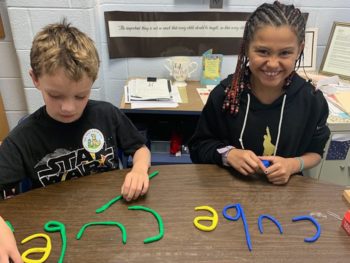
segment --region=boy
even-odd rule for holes
[[[96,80],[99,66],[99,58],[93,42],[88,36],[63,21],[62,23],[48,25],[35,36],[30,54],[31,64],[30,75],[36,88],[42,93],[45,105],[22,121],[9,135],[2,143],[0,147],[0,190],[4,199],[18,192],[18,185],[24,178],[29,178],[33,187],[45,186],[53,183],[91,174],[119,168],[118,149],[122,149],[127,155],[133,155],[133,166],[131,170],[126,176],[121,191],[125,200],[129,201],[145,194],[149,188],[148,170],[150,163],[150,153],[145,144],[145,139],[138,132],[126,116],[110,103],[89,100],[92,84]],[[0,262],[6,262],[10,257],[15,263],[22,262],[12,234],[0,216]]]

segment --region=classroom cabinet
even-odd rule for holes
[[[192,163],[188,151],[182,151],[180,156],[175,156],[174,154],[170,154],[170,145],[172,137],[176,135],[181,138],[181,145],[186,146],[190,138],[194,132],[199,118],[199,113],[191,114],[184,114],[180,112],[171,112],[171,114],[160,111],[156,113],[144,110],[136,111],[129,111],[123,110],[124,112],[137,128],[147,139],[147,145],[151,151],[151,159],[152,165],[169,164],[183,164]]]
[[[326,160],[324,163],[319,176],[319,180],[334,183],[339,185],[343,185],[345,186],[350,185],[350,157],[348,153],[348,156],[346,160]]]
[[[331,131],[331,135],[330,139],[326,145],[325,149],[325,153],[323,158],[319,165],[305,172],[305,174],[321,181],[324,181],[340,185],[350,186],[350,153],[349,149],[350,131],[350,123],[333,123],[329,125]],[[349,138],[343,142],[343,147],[345,143],[345,148],[343,149],[341,154],[331,154],[331,151],[340,151],[340,149],[336,149],[336,147],[331,147],[332,141],[334,141],[336,135],[341,135],[345,138]]]
[[[155,108],[131,109],[130,104],[125,103],[123,98],[119,107],[145,136],[148,140],[148,145],[151,151],[152,157],[151,161],[152,165],[167,164],[182,164],[191,163],[191,159],[187,150],[181,151],[181,156],[176,156],[170,153],[169,149],[171,140],[176,136],[181,137],[181,145],[186,146],[188,141],[194,132],[202,110],[204,105],[196,89],[201,87],[199,82],[193,81],[188,81],[186,87],[179,88],[179,92],[184,103],[179,104],[178,108]]]

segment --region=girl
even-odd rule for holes
[[[191,158],[194,163],[215,163],[219,165],[230,166],[242,174],[247,175],[264,172],[271,183],[276,184],[286,184],[292,174],[300,173],[305,169],[313,167],[318,164],[322,157],[325,145],[330,135],[330,131],[326,124],[328,113],[328,107],[323,94],[315,89],[310,82],[306,81],[295,72],[295,68],[300,65],[303,53],[305,33],[306,18],[300,11],[292,5],[285,5],[276,1],[272,4],[263,4],[257,8],[246,22],[241,49],[239,54],[235,73],[224,80],[212,91],[201,115],[196,131],[189,143]]]

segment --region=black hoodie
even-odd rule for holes
[[[214,163],[222,165],[222,158],[216,149],[231,145],[237,148],[251,150],[258,156],[267,155],[274,155],[284,157],[296,157],[308,152],[313,152],[323,156],[324,147],[330,135],[330,131],[327,125],[328,111],[328,105],[321,91],[317,90],[307,81],[295,74],[290,85],[281,96],[271,104],[263,104],[248,90],[244,90],[241,96],[239,113],[235,116],[226,111],[221,110],[225,96],[225,88],[231,84],[232,74],[225,79],[212,91],[202,112],[195,132],[189,143],[191,158],[194,163]],[[238,141],[241,136],[242,142]],[[246,115],[248,105],[248,115]]]

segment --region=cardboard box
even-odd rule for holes
[[[0,96],[0,141],[1,141],[7,136],[9,132],[9,128],[5,111],[3,101],[1,95]]]

